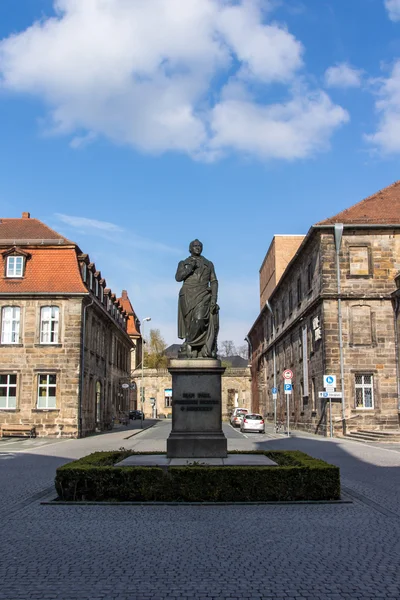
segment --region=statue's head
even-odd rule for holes
[[[197,239],[196,239],[192,241],[189,246],[189,251],[191,254],[195,254],[199,255],[201,254],[203,249],[203,245],[202,242]]]

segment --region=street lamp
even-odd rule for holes
[[[142,355],[141,382],[141,409],[142,407],[141,414],[141,428],[143,428],[144,405],[145,398],[144,397],[144,323],[147,321],[151,321],[151,317],[147,317],[143,319],[142,326],[142,332],[141,330],[142,338]]]

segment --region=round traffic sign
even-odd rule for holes
[[[120,385],[122,386],[121,387],[124,389],[128,389],[129,387],[129,383],[124,383]]]
[[[287,379],[291,379],[293,378],[293,374],[292,370],[288,369],[286,369],[283,373],[283,378],[287,380]]]

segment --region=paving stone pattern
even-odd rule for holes
[[[349,442],[335,442],[303,436],[287,440],[278,436],[254,436],[245,440],[239,433],[229,440],[230,446],[275,448],[294,447],[325,458],[341,466],[347,489],[357,495],[351,504],[322,505],[180,506],[89,506],[42,505],[32,496],[51,485],[56,466],[78,455],[87,454],[98,447],[132,447],[139,449],[153,440],[157,451],[164,434],[168,435],[169,429],[161,424],[122,443],[123,434],[112,434],[50,446],[0,460],[0,481],[2,496],[0,507],[1,529],[0,600],[106,600],[223,599],[354,600],[400,600],[400,513],[399,509],[400,469],[400,454]]]

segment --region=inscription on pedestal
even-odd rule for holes
[[[212,399],[210,394],[206,392],[200,392],[196,394],[195,393],[183,392],[182,395],[183,399],[179,399],[173,400],[172,405],[179,406],[181,411],[204,411],[204,412],[213,410],[213,406],[219,406],[220,404],[219,400]]]

